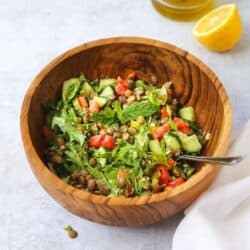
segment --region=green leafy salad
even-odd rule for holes
[[[50,101],[44,105],[46,114],[43,129],[43,133],[48,145],[45,152],[46,161],[49,169],[66,182],[79,189],[85,190],[96,194],[115,197],[120,196],[131,197],[155,193],[174,188],[187,180],[197,171],[196,167],[189,162],[177,159],[180,154],[199,154],[209,137],[199,127],[196,121],[193,107],[181,105],[172,95],[171,82],[167,82],[158,88],[156,82],[147,83],[137,78],[135,73],[131,73],[125,78],[88,80],[82,75],[77,78],[72,78],[63,82],[62,94],[60,100]]]

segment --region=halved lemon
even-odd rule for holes
[[[193,29],[193,36],[201,43],[206,47],[213,50],[218,51],[225,51],[230,49],[234,47],[236,43],[240,40],[242,33],[243,29],[241,20],[236,4],[227,4],[219,7],[213,10],[199,20]]]

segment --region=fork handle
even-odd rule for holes
[[[234,165],[238,163],[243,160],[244,157],[243,156],[225,157],[215,157],[199,156],[185,155],[181,155],[177,158],[193,161],[200,162],[213,163],[221,165]]]

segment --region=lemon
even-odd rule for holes
[[[213,50],[218,51],[225,51],[230,49],[234,47],[237,42],[239,41],[242,34],[243,29],[241,20],[236,4],[227,4],[219,7],[210,12],[199,20],[193,29],[193,36],[201,43],[206,47]]]

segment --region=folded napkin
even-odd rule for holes
[[[185,211],[185,217],[178,226],[173,239],[172,250],[250,250],[250,120],[234,141],[230,148],[228,155],[232,156],[237,155],[243,155],[247,157],[237,165],[233,166],[227,166],[221,167],[219,174],[214,182],[204,194]]]

